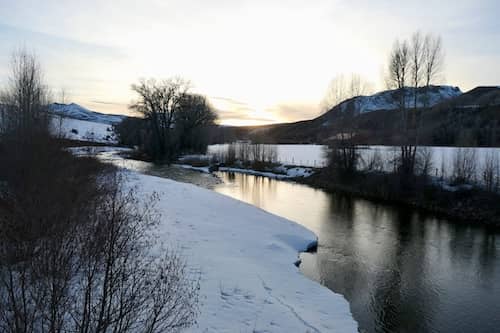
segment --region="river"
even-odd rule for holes
[[[483,227],[462,225],[413,210],[332,194],[300,184],[257,176],[218,172],[219,180],[215,181],[209,175],[187,170],[177,170],[171,167],[159,168],[132,161],[127,167],[151,174],[193,183],[248,203],[306,226],[318,235],[318,248],[316,253],[302,253],[300,269],[304,274],[343,296],[349,301],[352,313],[359,326],[361,332],[492,332],[500,330],[500,234]]]
[[[492,332],[500,330],[500,235],[485,228],[460,225],[415,211],[327,193],[304,185],[256,176],[230,173],[217,173],[224,182],[215,186],[215,191],[249,203],[270,212],[304,225],[318,235],[319,245],[316,254],[305,253],[301,255],[302,263],[299,268],[306,275],[345,297],[349,301],[352,313],[362,332]]]

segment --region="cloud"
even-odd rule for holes
[[[267,109],[267,111],[274,115],[278,119],[285,122],[293,122],[302,120],[306,120],[314,118],[318,116],[320,112],[320,108],[317,103],[281,103]]]
[[[407,38],[414,31],[420,29],[442,35],[446,51],[446,76],[449,84],[458,85],[464,90],[486,84],[498,84],[500,67],[496,66],[500,49],[500,22],[497,18],[500,6],[497,0],[472,1],[460,0],[397,2],[390,0],[315,1],[291,0],[285,3],[281,0],[170,0],[119,1],[103,0],[73,1],[0,0],[0,42],[0,75],[5,76],[8,57],[12,47],[25,43],[39,54],[50,85],[57,89],[64,86],[79,104],[91,104],[105,110],[109,107],[126,109],[127,102],[134,98],[129,85],[142,77],[165,78],[176,74],[192,80],[201,93],[212,97],[223,121],[246,122],[262,122],[293,121],[312,118],[319,113],[317,104],[329,82],[338,73],[357,72],[374,82],[382,81],[380,72],[387,60],[387,54],[395,38]],[[119,102],[122,106],[93,102],[109,100]]]
[[[277,122],[277,119],[271,114],[261,114],[247,103],[230,98],[224,97],[209,97],[217,112],[219,117],[219,123],[223,124],[240,125],[253,125]]]

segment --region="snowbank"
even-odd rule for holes
[[[259,171],[251,169],[228,167],[219,167],[218,171],[239,173],[267,177],[275,179],[284,179],[300,177],[309,177],[314,173],[313,169],[304,167],[292,167],[288,168],[283,165],[276,170],[282,173]],[[199,172],[210,173],[209,167],[197,167],[186,164],[173,164],[176,166],[181,168],[199,171]]]
[[[229,167],[220,167],[219,171],[240,173],[266,177],[277,179],[285,179],[299,177],[307,177],[313,174],[313,170],[309,168],[298,167],[288,168],[283,167],[282,169],[286,174],[258,171],[250,169],[235,168]]]
[[[139,189],[138,197],[147,199],[151,192],[159,193],[158,211],[163,215],[159,230],[159,237],[168,245],[177,244],[184,252],[192,269],[201,269],[201,290],[202,310],[198,326],[187,331],[192,332],[357,332],[357,325],[351,315],[347,301],[341,296],[302,275],[293,264],[297,259],[298,253],[316,242],[316,236],[302,226],[266,212],[250,205],[196,186],[128,171],[128,181],[131,186],[137,185]]]

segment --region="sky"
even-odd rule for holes
[[[437,83],[458,86],[464,91],[480,85],[500,85],[500,0],[445,0],[439,1],[347,0],[144,0],[140,1],[78,0],[54,1],[0,0],[0,87],[6,83],[9,72],[9,61],[14,49],[25,48],[36,54],[43,68],[45,79],[57,101],[64,89],[66,102],[74,102],[96,111],[107,113],[129,114],[128,106],[136,97],[129,86],[143,77],[160,79],[179,76],[191,81],[194,92],[206,95],[217,110],[220,124],[249,125],[295,121],[313,118],[321,113],[321,102],[332,79],[341,74],[357,73],[375,85],[376,89],[384,90],[384,70],[390,49],[395,39],[409,38],[414,31],[429,32],[442,37],[445,50],[445,71]]]

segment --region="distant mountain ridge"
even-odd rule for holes
[[[346,112],[354,112],[354,114],[362,114],[375,111],[388,110],[396,110],[400,108],[401,94],[404,94],[405,106],[409,108],[414,108],[414,98],[415,88],[403,88],[405,89],[389,90],[383,91],[367,96],[357,96],[346,100],[333,107],[319,118],[329,119],[336,114]],[[457,87],[442,85],[444,86],[434,86],[417,88],[417,108],[428,107],[432,107],[442,102],[463,95],[462,91]]]
[[[343,133],[346,127],[355,128],[356,141],[361,144],[398,145],[403,138],[398,134],[401,124],[401,114],[399,108],[401,93],[405,93],[406,106],[413,112],[414,102],[414,90],[410,87],[403,90],[389,90],[380,92],[370,96],[359,96],[343,101],[317,118],[291,123],[286,123],[258,126],[223,128],[212,142],[217,143],[240,139],[271,143],[313,143],[324,144],[336,139],[339,133]],[[429,145],[500,146],[500,86],[478,87],[464,93],[457,87],[447,86],[431,86],[427,94],[423,88],[419,88],[417,106],[421,110],[420,133],[420,144]],[[345,113],[355,115],[354,118],[344,117]]]
[[[93,122],[111,125],[116,124],[122,121],[127,116],[123,115],[105,114],[90,110],[79,105],[75,103],[66,104],[60,103],[52,103],[49,107],[52,113],[68,118]]]

